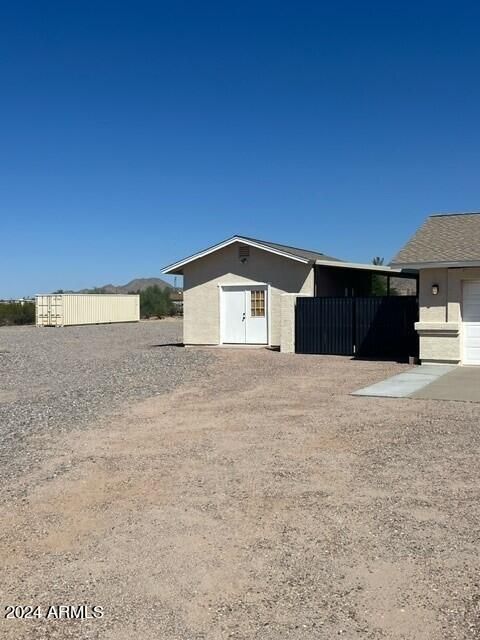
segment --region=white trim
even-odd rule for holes
[[[224,289],[233,288],[256,289],[264,289],[267,293],[267,343],[259,345],[246,343],[244,346],[260,347],[263,346],[271,346],[271,285],[267,283],[249,283],[242,282],[238,283],[218,283],[217,286],[219,290],[219,340],[218,345],[222,346],[231,343],[224,343],[223,339],[224,321]]]
[[[460,308],[461,318],[460,350],[461,356],[460,364],[467,366],[480,366],[480,361],[474,361],[468,360],[466,351],[465,330],[467,322],[464,318],[465,294],[465,285],[477,282],[480,282],[480,280],[476,279],[469,280],[465,279],[461,281],[461,288],[462,296]]]
[[[267,311],[268,315],[267,320],[267,346],[271,346],[271,285],[267,283]]]
[[[432,262],[410,263],[391,263],[399,267],[421,270],[419,269],[442,268],[451,268],[474,267],[480,267],[480,260],[474,260],[470,261],[461,261],[439,262]]]
[[[167,274],[172,273],[187,264],[228,246],[236,242],[240,242],[247,245],[284,257],[306,264],[312,261],[307,259],[285,251],[280,250],[240,236],[235,236],[209,248],[168,266],[162,269],[162,273]]]
[[[232,287],[266,287],[270,284],[266,282],[249,282],[244,280],[244,281],[237,282],[221,283],[217,283],[217,287],[225,288]]]
[[[359,263],[336,261],[332,261],[320,259],[315,261],[315,265],[324,266],[330,266],[335,267],[352,269],[359,270],[380,271],[395,274],[404,274],[401,268],[392,268],[386,265],[375,265],[371,264]],[[415,274],[412,274],[413,277]]]
[[[218,287],[219,301],[219,328],[218,345],[222,345],[223,330],[224,320],[223,315],[224,311],[223,288],[219,283]]]

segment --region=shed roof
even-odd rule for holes
[[[326,255],[320,252],[276,243],[257,239],[245,236],[236,235],[219,243],[170,265],[162,269],[163,273],[172,274],[181,274],[185,265],[236,242],[259,248],[284,257],[290,259],[304,263],[312,262],[321,259],[332,262],[338,261],[338,259]]]
[[[480,212],[467,212],[454,214],[436,214],[429,217],[394,258],[391,265],[418,267],[431,265],[466,266],[480,262]]]
[[[267,241],[241,236],[242,240],[249,240],[265,246],[298,256],[310,260],[322,259],[332,261],[341,261],[337,258],[335,258],[318,251],[299,248]]]

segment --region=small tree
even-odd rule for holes
[[[387,277],[385,276],[372,273],[371,286],[371,295],[376,296],[387,296]],[[372,259],[372,264],[376,266],[382,266],[384,263],[384,258],[377,256]]]

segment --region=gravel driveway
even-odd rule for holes
[[[179,384],[192,380],[203,371],[210,358],[206,352],[190,351],[178,347],[182,338],[181,319],[127,324],[85,326],[64,328],[0,327],[0,463],[4,480],[14,473],[23,474],[42,457],[42,452],[32,447],[32,438],[48,433],[53,440],[60,433],[89,423],[104,413],[115,411],[129,402],[170,391]]]
[[[42,614],[50,604],[103,605],[105,616],[95,620],[1,620],[0,633],[7,640],[77,639],[141,640],[330,640],[339,637],[355,640],[479,640],[479,626],[480,436],[480,405],[422,400],[351,397],[350,392],[404,370],[403,365],[314,356],[295,356],[260,350],[176,351],[170,356],[191,369],[187,382],[166,393],[139,400],[134,391],[116,412],[101,412],[89,422],[53,437],[48,432],[33,441],[32,450],[45,451],[38,464],[12,483],[0,509],[1,529],[0,561],[3,568],[0,595],[2,604],[39,604]],[[168,348],[147,351],[148,337],[140,350],[164,354]],[[118,349],[129,351],[130,347],[121,339]],[[82,348],[78,346],[78,363],[83,363]]]

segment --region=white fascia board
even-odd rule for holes
[[[455,268],[476,267],[480,267],[480,260],[475,260],[473,261],[456,261],[434,262],[408,263],[391,263],[398,267],[408,269],[412,269],[419,270],[423,269],[440,268]]]
[[[309,260],[284,251],[279,250],[264,244],[258,243],[240,236],[235,236],[224,241],[205,250],[192,255],[182,260],[172,264],[162,269],[162,273],[167,274],[172,273],[187,264],[224,248],[236,242],[240,242],[247,245],[284,257],[300,262],[304,264],[308,264]]]
[[[321,266],[328,266],[360,270],[376,271],[387,272],[394,274],[398,273],[399,274],[403,273],[401,268],[392,268],[388,266],[384,265],[377,265],[361,263],[334,261],[322,260],[320,259],[315,261],[315,264]]]
[[[241,281],[243,282],[221,283],[217,283],[217,287],[221,288],[238,287],[248,288],[257,287],[265,287],[270,286],[270,283],[262,282],[255,282]]]

